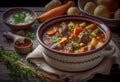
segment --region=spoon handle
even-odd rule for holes
[[[8,39],[11,39],[15,41],[20,38],[24,38],[24,37],[14,34],[10,32],[4,32],[3,35],[5,37]]]

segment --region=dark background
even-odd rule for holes
[[[51,1],[52,0],[0,0],[0,7],[17,7],[21,6],[19,7],[23,6],[27,6],[30,7],[28,6],[32,7],[36,7],[43,6],[44,7],[47,3]],[[69,0],[60,0],[64,3],[68,1]],[[77,3],[78,0],[72,0],[75,1]]]
[[[0,0],[1,2],[0,3],[0,7],[13,7],[16,6],[14,7],[18,6],[16,7],[23,6],[43,6],[49,2],[50,1],[52,0]]]

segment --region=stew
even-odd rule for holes
[[[57,50],[61,52],[70,53],[74,53],[76,54],[85,52],[96,49],[97,48],[101,47],[104,43],[106,39],[106,34],[105,36],[104,31],[95,24],[87,21],[62,21],[48,27],[48,28],[45,32],[43,36],[43,40],[46,45],[51,48]]]

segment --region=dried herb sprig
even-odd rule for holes
[[[6,52],[3,47],[0,47],[0,61],[2,61],[10,71],[10,74],[8,75],[14,75],[14,79],[13,77],[14,82],[22,82],[22,80],[30,80],[30,78],[34,79],[32,78],[38,78],[39,80],[39,82],[66,82],[62,80],[57,77],[47,74],[44,73],[39,71],[38,68],[33,67],[29,65],[23,63],[23,62],[20,58],[18,54],[14,53]]]

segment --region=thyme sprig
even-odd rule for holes
[[[2,61],[10,71],[10,74],[9,75],[13,76],[13,75],[15,76],[11,78],[15,81],[13,82],[22,82],[24,80],[28,80],[28,81],[32,79],[30,78],[34,79],[32,78],[36,78],[40,81],[38,82],[65,82],[57,77],[47,74],[44,73],[39,71],[38,67],[32,67],[31,65],[25,64],[24,63],[20,58],[19,55],[13,52],[6,52],[3,47],[0,46],[0,61]]]

